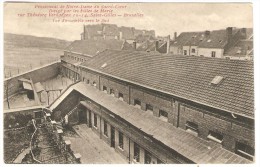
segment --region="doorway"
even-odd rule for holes
[[[112,125],[111,128],[111,147],[115,148],[115,129]]]
[[[86,125],[87,121],[87,116],[86,111],[81,109],[80,111],[79,109],[79,113],[78,116],[79,122],[80,124],[85,123]]]

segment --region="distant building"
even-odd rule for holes
[[[94,25],[84,25],[83,33],[81,33],[81,38],[82,40],[91,39],[95,39],[93,40],[100,39],[111,39],[126,40],[126,41],[131,43],[135,40],[137,36],[150,36],[154,38],[155,36],[155,31],[153,30],[142,30],[136,29],[133,27],[124,27],[126,26],[119,27],[115,24],[98,24]]]
[[[218,58],[224,58],[224,55],[238,45],[238,42],[247,38],[247,30],[249,29],[244,28],[238,29],[240,28],[235,28],[229,27],[225,29],[227,30],[219,30],[200,32],[184,32],[179,35],[175,40],[171,42],[170,51],[170,53],[191,56],[213,57]]]
[[[134,50],[133,46],[125,41],[118,40],[114,39],[98,39],[98,38],[95,40],[91,39],[83,40],[77,40],[75,41],[64,50],[64,55],[61,56],[62,67],[63,73],[64,74],[69,78],[73,80],[79,80],[79,70],[78,65],[81,63],[89,60],[99,53],[102,52],[107,49],[124,50]]]

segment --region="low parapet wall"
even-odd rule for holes
[[[8,78],[4,80],[4,97],[6,100],[6,91],[8,91],[8,94],[9,97],[15,94],[19,91],[19,87],[20,87],[18,80],[22,78],[30,79],[31,78],[33,82],[33,83],[42,82],[55,77],[59,74],[60,68],[60,62],[54,62],[50,64],[48,64],[43,66],[29,71],[15,76],[13,77]],[[6,86],[8,83],[8,90],[7,90]]]

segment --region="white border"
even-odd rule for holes
[[[260,5],[260,1],[256,0],[215,0],[210,1],[208,0],[202,1],[204,0],[173,0],[175,1],[169,0],[138,0],[140,1],[134,0],[116,0],[112,1],[106,0],[95,0],[95,2],[205,2],[241,2],[239,3],[248,2],[246,3],[251,2],[253,6],[253,21],[254,27],[253,25],[254,31],[254,61],[255,87],[255,110],[255,126],[256,140],[255,138],[256,144],[255,148],[256,152],[255,159],[255,164],[249,165],[223,165],[226,166],[237,166],[235,167],[244,166],[260,166],[259,147],[259,117],[260,113],[258,113],[259,107],[259,87],[260,83],[259,76],[257,72],[258,71],[260,70],[259,64],[260,59],[259,50],[259,41],[260,33],[259,35],[260,26],[259,28]],[[1,40],[1,51],[0,62],[3,62],[3,6],[3,2],[0,3],[1,12],[0,14],[1,26],[0,30],[1,30],[0,36]],[[11,2],[54,2],[51,0],[40,0],[36,1],[32,0],[8,0]],[[0,67],[1,71],[0,76],[0,78],[2,78],[0,82],[1,88],[0,94],[3,99],[3,64],[1,64]],[[3,159],[3,147],[2,147],[0,153],[0,165],[3,166],[10,166],[15,164],[4,164]],[[3,146],[3,119],[2,119],[0,124],[1,126],[0,130],[1,132],[1,138],[0,142],[1,146]],[[92,2],[94,1],[88,0],[72,0],[68,2]],[[184,165],[187,166],[214,166],[218,167],[221,165]],[[55,0],[55,2],[67,2],[69,1],[59,0]],[[3,110],[3,103],[1,101],[0,105]],[[106,166],[116,166],[114,165],[104,165]],[[42,164],[38,166],[44,166],[46,165]],[[178,165],[174,165],[174,164],[170,166],[180,166]],[[59,167],[62,164],[58,164]],[[47,165],[50,166],[54,166],[54,165]],[[89,164],[88,166],[93,166]],[[120,165],[115,165],[118,166],[122,166]],[[1,118],[3,118],[3,115],[2,116]],[[31,164],[34,165],[36,164]]]

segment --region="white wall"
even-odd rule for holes
[[[212,50],[213,51],[217,52],[216,53],[215,58],[223,58],[224,49],[216,48],[198,48],[198,56],[203,55],[205,57],[211,57]]]

